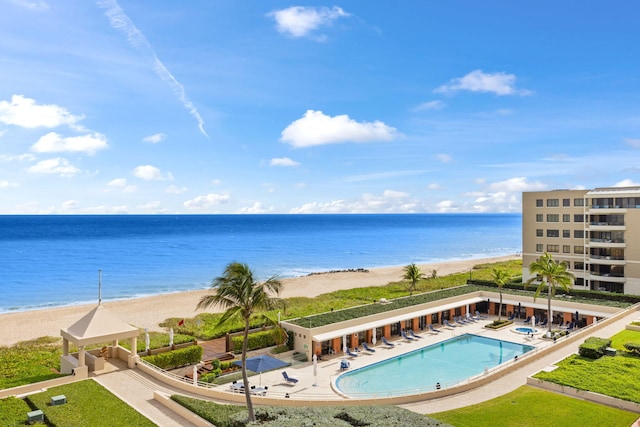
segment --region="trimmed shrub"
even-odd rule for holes
[[[625,343],[624,345],[625,349],[635,355],[640,356],[640,344],[636,343]]]
[[[591,337],[586,339],[584,343],[580,345],[579,350],[579,354],[580,356],[592,359],[598,359],[604,355],[604,350],[611,345],[612,340],[608,339],[595,337]]]
[[[155,355],[143,357],[143,360],[156,366],[162,369],[171,369],[200,362],[203,355],[203,348],[198,345],[197,345],[186,348],[167,352]]]
[[[268,330],[255,333],[249,334],[248,339],[248,349],[249,351],[268,347],[275,346],[276,342],[272,331]],[[232,345],[234,353],[238,354],[242,352],[243,338],[242,336],[236,336],[232,338]]]

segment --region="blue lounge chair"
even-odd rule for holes
[[[433,324],[429,324],[428,327],[430,331],[435,333],[437,333],[435,334],[440,333],[440,331],[435,329],[432,325]]]
[[[466,316],[466,320],[470,322],[475,322],[478,320],[474,318],[471,314],[467,312],[465,316]]]
[[[283,371],[282,374],[287,384],[288,383],[294,384],[298,383],[299,380],[297,378],[289,376],[286,371]]]
[[[528,316],[524,321],[525,324],[528,323],[532,322],[531,321],[531,316]]]
[[[548,324],[548,320],[546,318],[543,322],[538,325],[538,326],[543,327],[544,327]]]
[[[350,364],[347,360],[343,359],[340,363],[340,370],[343,371],[349,369],[350,365]]]
[[[362,343],[364,350],[365,350],[372,353],[375,352],[375,349],[370,348],[367,344],[368,343],[364,342]]]
[[[415,339],[411,337],[408,336],[404,330],[400,332],[402,333],[401,334],[404,339],[408,341],[414,341]]]
[[[480,314],[480,313],[477,309],[476,311],[476,316],[481,319],[484,318],[488,318],[488,316],[486,315]]]
[[[358,357],[358,354],[356,353],[351,352],[350,349],[347,349],[346,354],[351,357]]]
[[[409,334],[411,337],[420,339],[423,337],[419,335],[416,335],[413,330],[409,329],[411,330],[408,330]]]
[[[456,316],[458,317],[454,317],[454,319],[456,322],[457,323],[464,325],[471,322],[466,321],[462,316]]]
[[[510,321],[513,321],[515,318],[515,313],[514,313],[512,314],[508,317],[509,322]]]
[[[395,344],[388,342],[384,336],[381,339],[384,344],[389,347],[394,347],[395,345]]]
[[[448,322],[449,321],[445,319],[443,322],[446,326],[451,327],[457,327],[457,325],[454,325]]]

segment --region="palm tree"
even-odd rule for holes
[[[414,263],[411,263],[403,268],[404,273],[403,278],[410,281],[411,283],[409,287],[409,292],[413,292],[415,290],[417,282],[425,278],[424,274],[420,271],[419,267]]]
[[[501,319],[502,305],[502,290],[505,284],[510,280],[510,276],[504,269],[500,268],[493,268],[492,272],[492,276],[494,283],[498,286],[500,298],[499,307],[498,317],[498,321],[502,320]]]
[[[547,313],[548,325],[548,332],[551,332],[552,319],[551,302],[551,298],[555,293],[557,286],[561,286],[565,291],[569,291],[569,286],[572,285],[575,276],[567,270],[567,265],[563,263],[554,260],[549,253],[545,252],[537,261],[531,263],[529,267],[529,272],[537,275],[526,282],[525,287],[532,283],[541,279],[534,295],[534,301],[540,294],[546,285],[548,292],[548,309]]]
[[[254,279],[254,274],[247,264],[232,261],[225,269],[223,275],[214,279],[211,287],[217,292],[201,297],[196,309],[204,309],[214,306],[219,306],[225,310],[218,323],[220,325],[232,319],[244,319],[244,331],[241,361],[242,361],[242,374],[249,419],[252,423],[256,420],[251,398],[246,367],[246,361],[250,320],[257,310],[267,310],[271,308],[275,299],[272,295],[278,295],[283,285],[275,275],[260,283]]]

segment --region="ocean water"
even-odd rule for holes
[[[499,256],[521,252],[521,214],[372,214],[367,215],[114,215],[50,216],[10,215],[0,216],[0,312],[27,310],[97,301],[100,269],[103,301],[206,288],[210,286],[212,279],[220,275],[230,261],[246,262],[262,280],[272,275],[295,277],[315,272],[356,268],[369,268]]]

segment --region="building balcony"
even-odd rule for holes
[[[613,275],[607,273],[603,274],[591,271],[589,274],[589,280],[594,281],[604,281],[614,283],[625,283],[627,279],[623,276]]]
[[[626,224],[614,223],[598,222],[596,223],[591,223],[587,225],[586,229],[589,231],[626,231]]]
[[[601,239],[593,238],[586,241],[588,247],[614,248],[626,248],[626,242],[622,239],[614,239],[616,240],[608,239]]]
[[[619,257],[603,256],[590,255],[587,260],[590,264],[607,265],[626,265],[626,261],[623,257]]]

